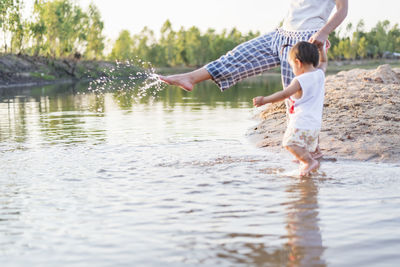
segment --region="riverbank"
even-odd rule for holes
[[[107,77],[113,69],[113,76],[118,77],[129,77],[133,72],[141,71],[137,66],[129,65],[123,68],[116,68],[116,62],[106,61],[87,61],[70,58],[62,59],[55,59],[44,57],[36,57],[24,55],[17,55],[9,54],[0,56],[0,88],[23,87],[51,84],[82,81],[96,79],[100,77]],[[330,62],[328,69],[328,73],[336,73],[343,70],[348,70],[355,67],[369,69],[375,68],[383,63],[391,65],[393,67],[400,67],[400,62],[397,60],[358,60]],[[197,68],[183,67],[162,67],[156,69],[156,73],[165,74],[165,75],[192,71]],[[279,75],[280,71],[279,67],[261,74],[265,76],[272,75]]]
[[[326,158],[334,158],[383,162],[400,162],[400,68],[392,68],[388,65],[382,65],[373,70],[355,69],[340,72],[335,75],[326,76],[326,94],[324,107],[323,126],[320,137],[320,146]],[[281,141],[286,125],[285,105],[282,103],[272,105],[259,114],[261,121],[258,125],[248,131],[247,135],[256,142],[257,146],[272,149],[280,149]]]
[[[35,57],[23,55],[4,55],[0,57],[0,88],[22,87],[80,81],[95,79],[101,77],[107,77],[111,70],[116,70],[116,63],[105,61],[86,61],[75,59],[55,59],[44,57]],[[120,77],[126,77],[134,71],[138,71],[138,67],[130,66],[126,68],[118,68],[118,72],[113,72],[113,76]]]

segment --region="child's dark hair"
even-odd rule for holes
[[[297,58],[300,62],[308,64],[312,64],[315,67],[317,67],[319,63],[319,52],[318,47],[314,44],[308,42],[302,41],[295,44],[292,48],[289,53],[289,58],[295,59]]]

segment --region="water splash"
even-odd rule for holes
[[[132,100],[137,103],[143,100],[150,102],[153,102],[157,95],[157,93],[164,89],[164,83],[159,78],[150,62],[145,62],[137,58],[132,60],[120,61],[116,61],[114,65],[110,65],[107,69],[103,70],[104,74],[100,77],[90,82],[88,90],[93,93],[98,97],[102,97],[106,93],[111,92],[118,100],[118,102],[125,101],[131,102]]]

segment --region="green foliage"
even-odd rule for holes
[[[81,9],[80,7],[74,5],[68,0],[57,0],[49,2],[49,1],[40,0],[35,3],[35,10],[38,16],[39,24],[43,24],[46,29],[45,36],[46,45],[43,47],[46,48],[45,53],[54,57],[62,57],[71,55],[77,51],[79,46],[86,37],[86,33],[84,31],[84,22],[87,16]]]
[[[197,27],[192,27],[187,30],[182,27],[178,32],[174,31],[168,19],[163,25],[160,32],[160,37],[157,41],[152,31],[145,27],[140,34],[131,37],[128,31],[123,33],[125,37],[123,39],[124,49],[119,49],[122,45],[121,34],[114,45],[114,49],[110,56],[113,59],[125,59],[137,57],[145,61],[151,62],[156,66],[168,67],[185,66],[196,67],[201,66],[219,57],[243,42],[259,36],[259,32],[255,33],[249,32],[246,36],[234,28],[230,30],[224,30],[219,34],[213,29],[208,29],[203,35]],[[331,44],[331,48],[328,52],[328,57],[335,60],[356,59],[381,58],[385,52],[400,52],[400,31],[397,23],[392,28],[388,21],[379,22],[369,33],[364,30],[365,25],[362,19],[355,25],[350,23],[344,26],[344,33],[339,29],[331,33],[329,37]],[[116,56],[119,52],[121,56]],[[127,51],[131,51],[130,55]]]
[[[102,33],[104,26],[100,13],[98,9],[95,5],[91,4],[89,6],[88,15],[86,19],[84,32],[86,33],[87,46],[85,52],[85,57],[89,59],[93,59],[102,58],[102,54],[105,46],[104,43],[104,37]]]
[[[132,53],[132,47],[133,43],[128,30],[123,30],[119,35],[119,36],[115,43],[111,53],[110,55],[110,59],[119,60],[126,60],[132,58],[133,54]]]
[[[22,46],[22,42],[24,34],[23,23],[21,14],[22,4],[22,0],[0,0],[0,26],[1,36],[3,40],[3,49],[5,53],[9,52],[13,53],[13,44],[17,46],[20,50]]]
[[[372,28],[370,32],[364,32],[364,23],[361,19],[352,35],[350,34],[353,28],[353,25],[349,23],[346,27],[346,32],[345,36],[341,38],[337,32],[332,32],[329,38],[332,46],[328,53],[329,58],[338,60],[345,59],[353,59],[382,58],[385,52],[400,52],[400,30],[398,24],[391,26],[388,20],[378,22],[374,28]]]
[[[49,81],[55,80],[57,78],[53,75],[47,74],[44,73],[32,72],[30,74],[31,77],[34,77],[42,79]]]
[[[138,34],[131,37],[128,31],[121,32],[118,38],[115,42],[111,53],[109,59],[120,59],[138,58],[144,61],[150,62],[155,66],[165,66],[169,67],[178,66],[183,66],[198,67],[208,62],[217,58],[241,43],[251,39],[259,35],[259,33],[250,33],[244,35],[234,28],[230,31],[224,30],[221,34],[217,34],[214,29],[210,29],[203,35],[198,28],[194,26],[186,30],[182,27],[178,32],[174,31],[168,19],[163,25],[160,32],[160,39],[156,39],[153,32],[146,27]]]
[[[83,10],[74,0],[35,0],[33,11],[30,18],[26,21],[22,18],[23,0],[0,0],[0,52],[9,53],[24,53],[36,56],[67,57],[82,56],[86,59],[104,59],[105,39],[103,35],[104,24],[99,11],[95,4],[90,4],[87,10]],[[218,33],[212,28],[203,33],[195,26],[186,29],[182,27],[177,32],[173,28],[171,23],[168,19],[163,25],[157,38],[153,31],[146,27],[138,34],[132,36],[128,30],[122,31],[112,46],[112,51],[106,58],[114,60],[127,60],[137,58],[146,62],[150,62],[155,66],[182,66],[199,67],[219,57],[243,42],[259,36],[260,32],[243,34],[235,28]],[[400,30],[398,24],[392,25],[386,20],[378,22],[369,32],[365,31],[364,21],[360,20],[355,26],[351,23],[343,26],[330,34],[331,48],[328,52],[328,57],[335,60],[352,59],[382,58],[388,52],[400,52]]]
[[[3,52],[19,53],[23,52],[35,56],[70,57],[75,57],[82,54],[88,59],[93,59],[102,58],[104,47],[104,38],[102,34],[104,24],[101,18],[100,13],[96,6],[91,4],[86,12],[71,0],[35,0],[33,12],[29,21],[23,21],[21,13],[23,6],[22,0],[0,0],[0,38],[3,42]]]

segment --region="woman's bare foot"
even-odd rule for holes
[[[176,74],[178,75],[163,76],[159,75],[160,80],[170,85],[174,85],[178,86],[187,91],[192,91],[194,86],[194,84],[192,81],[192,79],[185,74]]]
[[[300,177],[308,176],[310,173],[316,171],[319,167],[319,161],[313,159],[311,163],[307,164],[305,164],[304,168],[301,169],[300,173]]]

